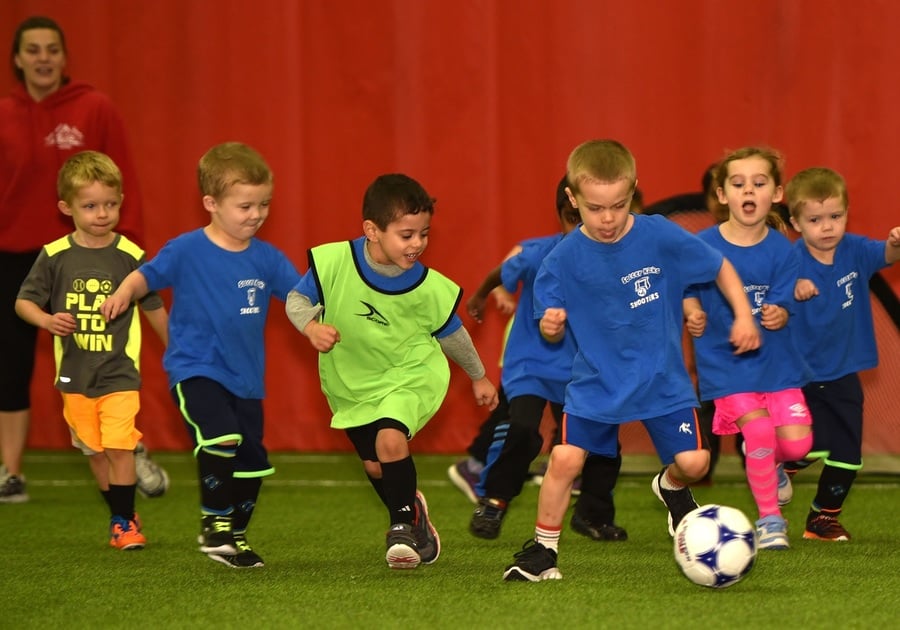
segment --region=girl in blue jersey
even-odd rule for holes
[[[742,434],[746,450],[746,476],[760,516],[756,522],[759,548],[788,549],[787,524],[779,508],[777,465],[786,460],[795,460],[807,453],[812,442],[810,415],[800,388],[809,381],[809,372],[795,344],[794,324],[788,324],[794,307],[793,290],[800,262],[788,238],[768,225],[769,221],[784,230],[784,223],[773,207],[784,196],[779,155],[765,148],[747,147],[730,153],[721,161],[716,174],[716,189],[719,202],[728,207],[728,219],[697,234],[700,238],[727,257],[736,268],[763,332],[761,348],[736,356],[728,340],[732,318],[730,306],[712,282],[696,286],[688,293],[707,314],[707,328],[702,336],[693,339],[701,399],[715,401],[713,432],[718,435]]]
[[[201,499],[200,550],[214,560],[235,568],[262,567],[263,559],[247,543],[246,533],[264,477],[274,473],[263,442],[264,332],[271,297],[284,300],[300,276],[286,256],[275,247],[254,237],[269,215],[273,186],[272,173],[262,156],[246,145],[233,142],[214,146],[199,160],[198,173],[203,206],[210,214],[210,223],[204,228],[188,232],[169,241],[153,259],[129,275],[100,309],[107,319],[113,319],[150,290],[173,288],[173,303],[169,324],[169,343],[163,359],[172,393],[195,447]]]
[[[440,552],[440,538],[431,524],[424,495],[417,488],[417,474],[407,443],[439,409],[448,390],[450,372],[445,353],[469,374],[477,403],[493,409],[498,405],[497,390],[488,378],[473,343],[456,312],[462,290],[449,279],[418,261],[427,246],[434,201],[417,181],[403,174],[380,175],[367,189],[363,201],[363,236],[354,240],[321,245],[309,251],[310,268],[290,293],[287,305],[289,318],[319,353],[319,371],[322,389],[333,413],[331,427],[344,430],[361,459],[368,478],[388,511],[390,526],[386,536],[386,561],[392,569],[410,569],[436,561]]]
[[[803,390],[813,418],[814,431],[812,449],[805,460],[785,463],[785,468],[790,475],[818,459],[825,459],[816,494],[807,517],[804,538],[831,541],[849,541],[850,535],[837,519],[862,462],[863,392],[858,372],[876,367],[878,358],[868,286],[871,278],[877,271],[900,260],[900,227],[891,228],[886,242],[846,233],[849,206],[846,184],[841,175],[828,168],[810,168],[796,174],[788,184],[786,193],[792,224],[803,237],[795,245],[800,257],[799,279],[796,285],[798,345],[812,371],[812,381]]]
[[[653,492],[668,506],[670,535],[686,513],[697,506],[687,485],[703,477],[710,461],[696,416],[697,398],[683,359],[682,344],[684,292],[689,285],[716,280],[736,314],[730,338],[738,354],[758,348],[759,335],[740,279],[727,259],[694,236],[663,217],[630,214],[629,207],[637,178],[634,158],[626,147],[613,140],[596,140],[579,145],[570,155],[567,167],[569,201],[579,209],[583,223],[546,256],[534,284],[534,317],[540,319],[541,334],[550,341],[560,341],[567,335],[573,336],[577,347],[571,381],[566,389],[561,443],[552,450],[549,467],[541,487],[534,540],[529,540],[503,575],[506,580],[560,579],[556,556],[562,521],[568,506],[573,481],[581,471],[588,453],[616,456],[619,424],[641,418],[665,467],[652,481]]]

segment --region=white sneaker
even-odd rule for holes
[[[145,446],[140,441],[134,451],[135,459],[135,466],[137,490],[144,496],[148,498],[155,498],[164,495],[169,486],[169,478],[165,470],[150,458]]]
[[[779,506],[784,506],[791,502],[793,494],[792,482],[788,474],[785,472],[783,462],[776,465],[776,472],[778,481],[777,494],[777,498]]]
[[[758,549],[784,550],[790,548],[787,532],[787,523],[784,518],[780,516],[771,515],[756,521]]]

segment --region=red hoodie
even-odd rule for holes
[[[45,244],[73,231],[72,219],[59,212],[56,182],[59,169],[68,157],[83,150],[95,150],[108,154],[122,171],[125,198],[117,230],[139,244],[143,243],[143,224],[140,194],[134,164],[127,146],[122,119],[107,96],[84,82],[73,81],[36,103],[21,84],[15,86],[9,96],[0,99],[0,252],[22,252],[38,250]]]

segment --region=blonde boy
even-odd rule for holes
[[[136,482],[134,450],[142,434],[134,425],[139,406],[139,372],[140,328],[137,309],[130,304],[117,322],[105,322],[98,309],[119,282],[144,262],[144,252],[132,242],[113,231],[118,223],[123,194],[121,172],[107,155],[87,150],[71,157],[63,164],[58,177],[59,210],[72,218],[75,228],[73,233],[44,246],[21,288],[16,301],[16,312],[26,321],[53,334],[56,363],[56,386],[62,393],[65,418],[72,434],[73,444],[88,455],[92,471],[110,510],[110,545],[122,550],[142,549],[146,542],[134,510]],[[165,343],[167,314],[158,295],[149,293],[140,303],[152,327]]]

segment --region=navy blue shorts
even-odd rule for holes
[[[708,448],[705,436],[701,430],[697,414],[695,408],[687,408],[665,415],[641,421],[651,438],[660,460],[666,465],[673,463],[675,455],[682,452]],[[562,443],[576,446],[594,454],[612,458],[618,455],[618,438],[619,424],[609,424],[565,414],[563,421]]]
[[[171,391],[193,442],[195,455],[201,447],[236,440],[238,444],[235,459],[235,477],[257,477],[273,474],[274,470],[268,460],[266,449],[263,444],[263,411],[262,400],[239,398],[216,381],[203,377],[195,377],[180,382]]]

